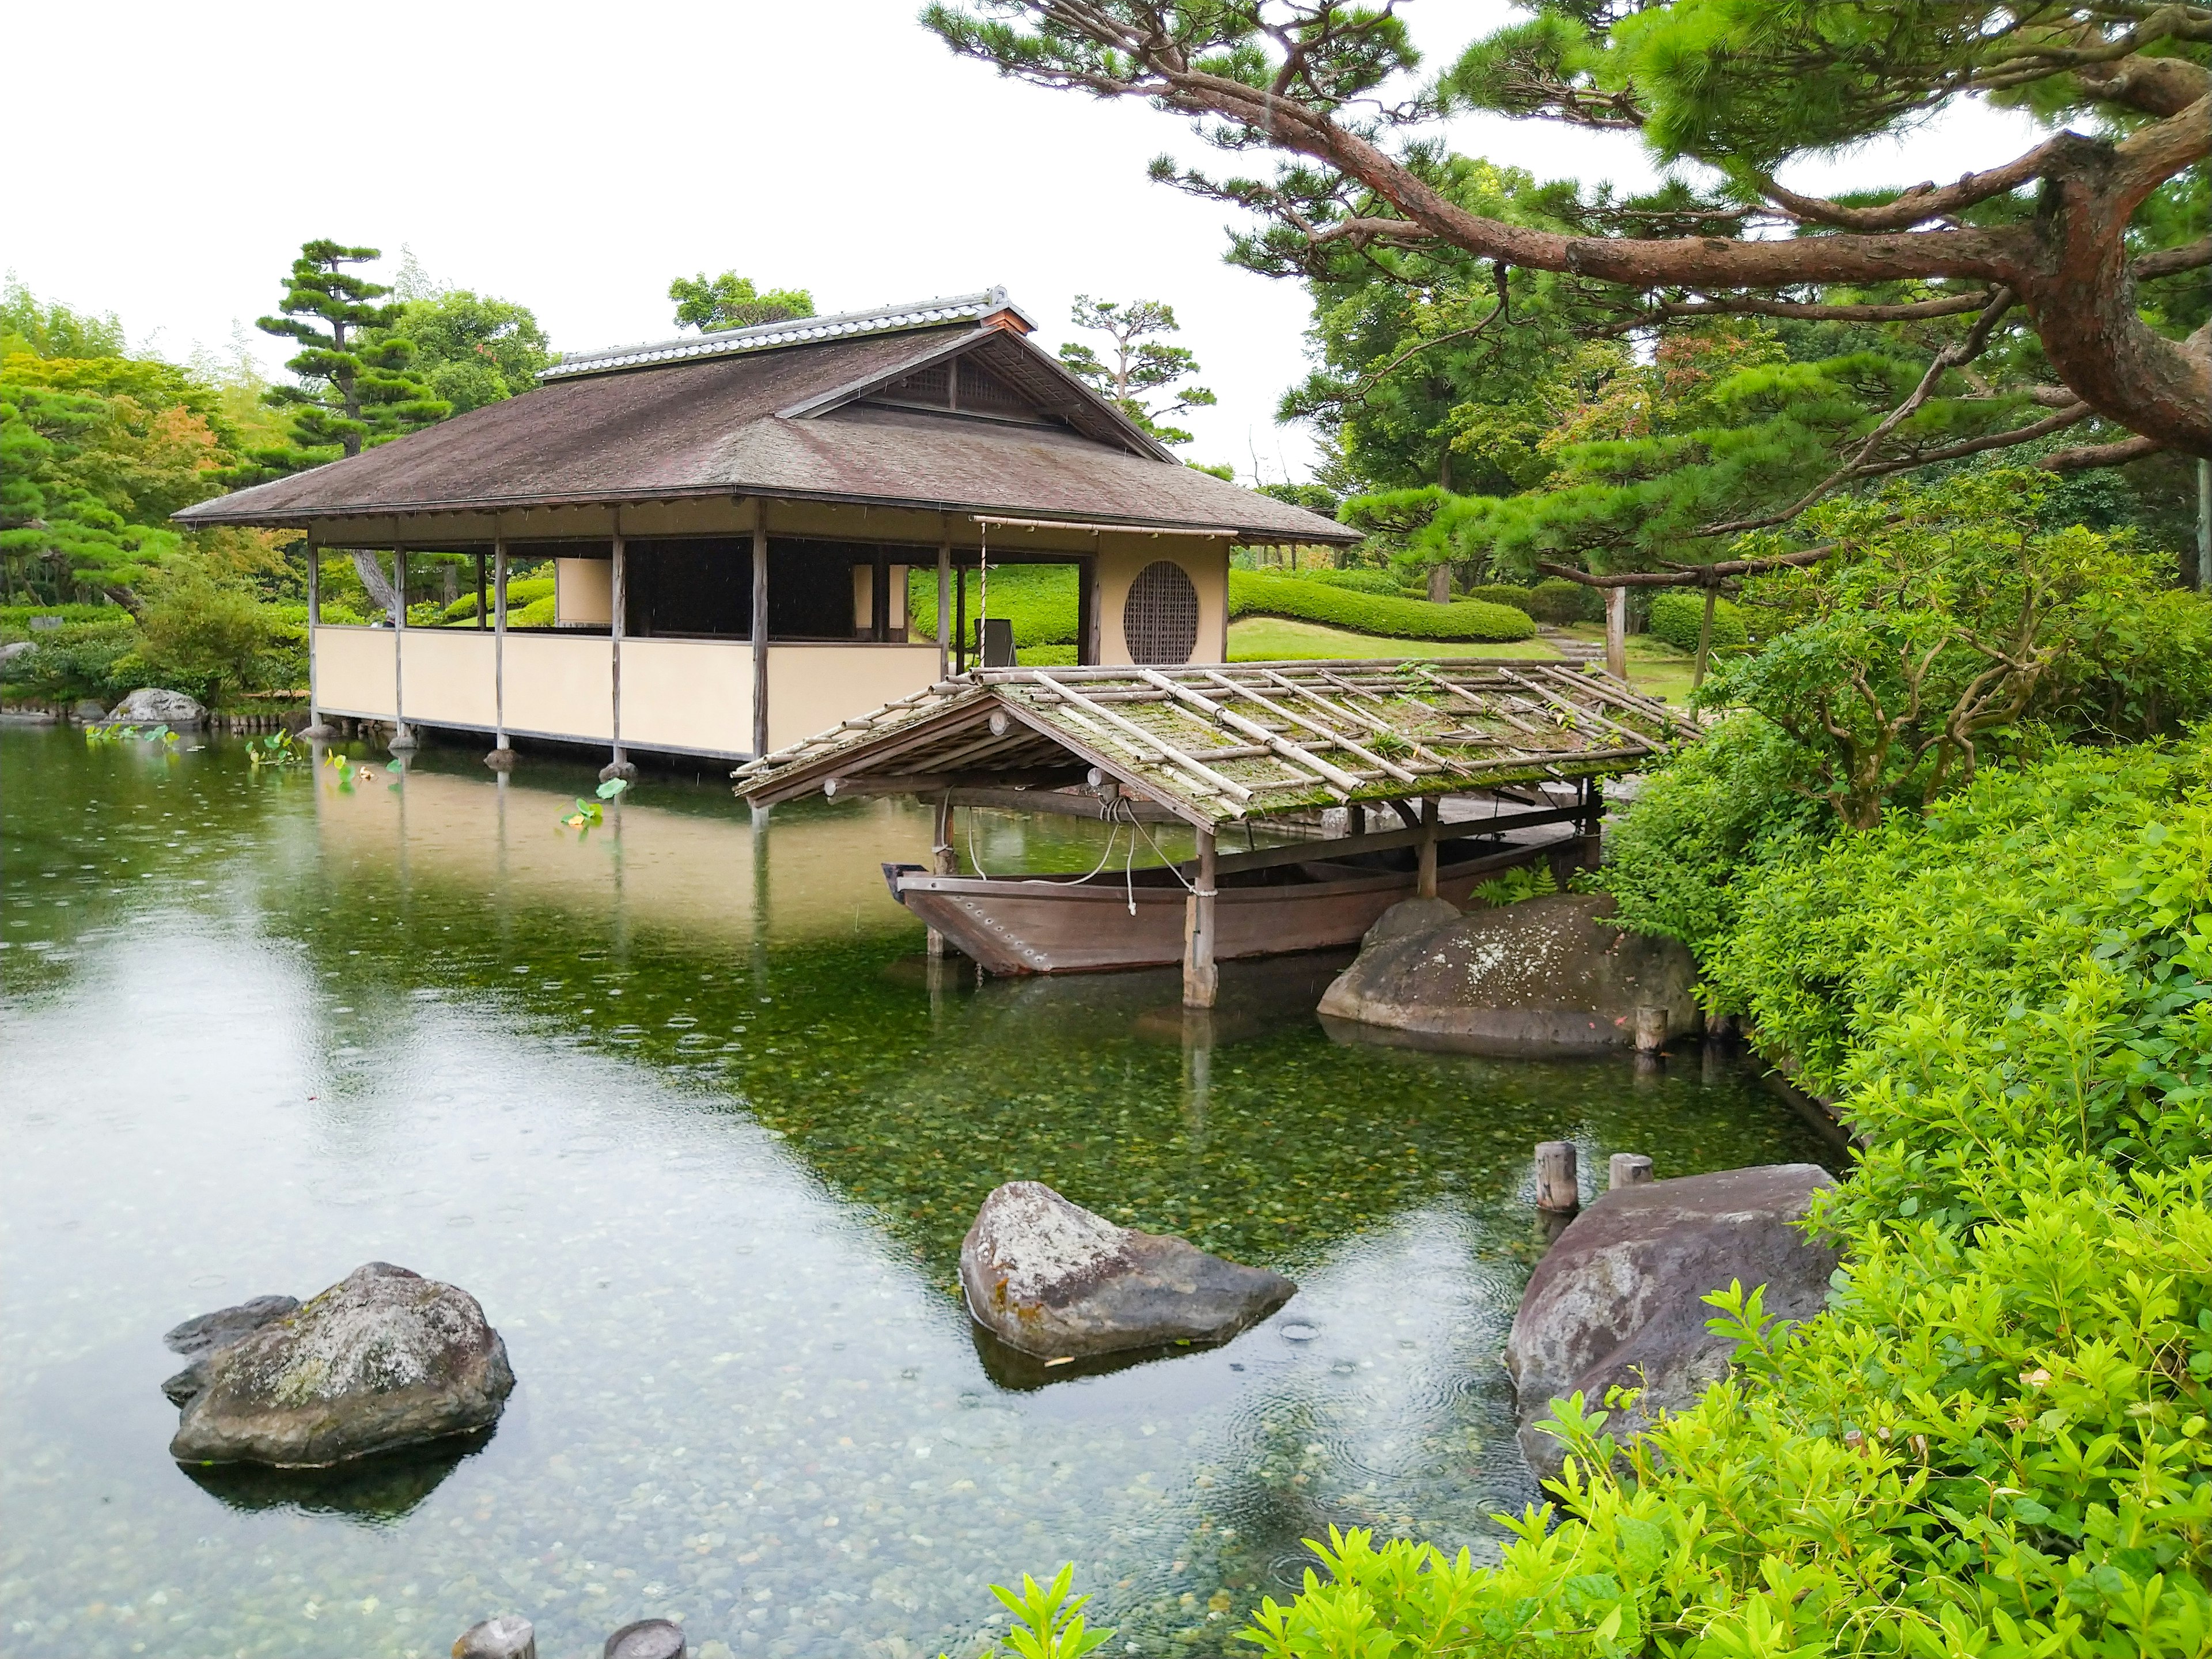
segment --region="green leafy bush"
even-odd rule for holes
[[[1750,849],[1730,896],[1704,907],[1652,886],[1643,899],[1703,925],[1712,1005],[1748,1011],[1762,1043],[1796,1054],[1808,1085],[1833,1093],[1868,1146],[1855,1176],[1815,1212],[1847,1249],[1827,1311],[1782,1334],[1768,1328],[1758,1288],[1715,1287],[1716,1328],[1736,1340],[1737,1374],[1625,1447],[1605,1433],[1608,1402],[1570,1401],[1559,1412],[1571,1461],[1492,1569],[1422,1546],[1334,1534],[1294,1603],[1263,1602],[1246,1638],[1278,1659],[1415,1654],[1675,1655],[1698,1659],[1826,1655],[2199,1656],[2212,1638],[2212,733],[2172,748],[2060,749],[2036,763],[1990,769],[1929,811],[1856,833],[1790,821],[1787,756],[1756,720],[1736,720],[1683,757],[1628,817],[1651,813],[1647,836],[1712,860],[1730,844]],[[1730,781],[1765,777],[1735,821],[1699,838],[1692,820],[1728,803]]]
[[[1354,592],[1395,596],[1406,591],[1401,579],[1389,569],[1372,567],[1355,567],[1347,568],[1313,568],[1294,572],[1270,570],[1263,574],[1291,576]]]
[[[110,705],[145,681],[138,652],[141,638],[137,620],[118,607],[106,608],[76,607],[99,613],[101,619],[65,622],[62,628],[30,635],[34,649],[15,657],[0,669],[0,690],[10,697],[64,703],[88,698]]]
[[[1466,599],[1444,605],[1351,591],[1314,581],[1233,568],[1228,575],[1231,616],[1272,615],[1312,622],[1363,634],[1391,638],[1504,642],[1529,638],[1535,628],[1528,616],[1501,605]]]
[[[1703,592],[1684,589],[1664,589],[1654,596],[1649,605],[1647,631],[1682,651],[1696,651],[1703,623],[1705,597]],[[1711,643],[1714,649],[1738,649],[1747,644],[1748,632],[1743,611],[1729,599],[1715,598]]]
[[[1605,862],[1597,879],[1616,899],[1620,921],[1638,931],[1680,938],[1702,962],[1725,943],[1735,925],[1738,900],[1748,876],[1771,860],[1801,852],[1832,831],[1832,816],[1797,790],[1803,760],[1784,734],[1755,714],[1732,715],[1645,780],[1637,798],[1616,812],[1606,838]]]
[[[1603,620],[1603,597],[1596,589],[1564,579],[1553,578],[1528,587],[1501,583],[1471,587],[1466,597],[1513,606],[1540,623],[1557,626]]]
[[[73,604],[58,605],[0,605],[0,643],[33,639],[51,630],[33,630],[30,625],[33,618],[52,618],[64,623],[100,623],[129,619],[129,613],[119,606],[87,604]]]
[[[551,597],[555,591],[555,579],[549,576],[538,578],[510,579],[507,586],[508,605],[511,622],[515,611],[541,599]],[[443,607],[442,615],[447,623],[472,623],[477,614],[477,599],[471,591]]]

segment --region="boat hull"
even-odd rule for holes
[[[983,969],[996,975],[1094,972],[1176,964],[1182,961],[1188,893],[1182,884],[1133,886],[1104,879],[1084,883],[1061,878],[1006,879],[937,875],[908,867],[886,869],[896,898]],[[1414,894],[1417,878],[1413,869],[1367,869],[1348,865],[1303,866],[1303,879],[1276,884],[1220,886],[1215,902],[1215,959],[1231,960],[1356,945],[1386,909]],[[1512,867],[1559,856],[1579,860],[1583,838],[1575,836],[1438,860],[1438,896],[1464,905],[1475,886]]]

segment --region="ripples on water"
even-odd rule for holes
[[[5,890],[0,909],[0,1266],[10,1384],[0,1396],[0,1650],[9,1654],[430,1655],[491,1612],[528,1613],[547,1659],[586,1653],[632,1618],[680,1617],[698,1654],[928,1656],[998,1630],[988,1583],[1073,1560],[1120,1653],[1220,1654],[1258,1596],[1297,1587],[1303,1539],[1337,1522],[1493,1550],[1493,1513],[1531,1502],[1498,1355],[1533,1251],[1527,1164],[1534,1140],[1571,1134],[1594,1169],[1613,1149],[1650,1152],[1663,1175],[1823,1154],[1787,1111],[1734,1073],[1638,1078],[1626,1064],[1521,1065],[1331,1043],[1310,1013],[1334,961],[1226,966],[1222,1008],[1186,1022],[1172,973],[990,983],[919,957],[920,932],[884,896],[876,864],[923,853],[927,814],[881,803],[779,810],[763,836],[719,786],[649,781],[604,829],[580,837],[556,819],[589,772],[534,760],[503,790],[465,754],[429,752],[408,778],[342,788],[329,771],[257,776],[223,744],[171,757],[21,729],[0,732]],[[520,1385],[489,1440],[318,1480],[173,1465],[160,1332],[185,1316],[268,1291],[305,1295],[380,1257],[468,1287],[505,1335]],[[1220,1349],[1059,1379],[980,1347],[953,1294],[958,1241],[983,1194],[1011,1178],[1040,1178],[1114,1218],[1291,1273],[1304,1288],[1276,1318]],[[992,818],[975,843],[986,868],[1090,867],[1099,851],[1089,826]]]

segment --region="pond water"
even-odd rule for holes
[[[1653,1078],[1624,1063],[1514,1064],[1333,1042],[1310,1012],[1336,959],[1230,966],[1211,1019],[1185,1022],[1173,973],[987,983],[921,957],[921,930],[885,896],[877,863],[925,854],[927,815],[882,802],[780,809],[760,835],[720,781],[649,781],[597,830],[561,827],[587,769],[532,758],[504,786],[465,752],[428,750],[408,775],[250,771],[237,742],[162,752],[21,727],[0,731],[0,1652],[26,1655],[431,1655],[492,1612],[527,1613],[546,1659],[586,1654],[631,1619],[680,1618],[698,1655],[919,1656],[969,1651],[1003,1625],[987,1585],[1073,1561],[1120,1654],[1222,1654],[1255,1599],[1296,1586],[1303,1539],[1338,1522],[1493,1550],[1496,1514],[1532,1502],[1498,1355],[1534,1250],[1528,1169],[1534,1140],[1571,1135],[1596,1170],[1614,1149],[1650,1152],[1662,1176],[1826,1154],[1795,1116],[1741,1074],[1678,1060]],[[520,1385],[489,1442],[325,1480],[185,1472],[168,1459],[163,1330],[189,1316],[271,1291],[305,1297],[377,1258],[467,1287],[505,1336]],[[1224,1347],[1085,1376],[1025,1370],[980,1347],[955,1293],[958,1239],[993,1185],[1040,1178],[1109,1216],[1292,1274],[1303,1289],[1283,1312]],[[990,819],[975,849],[993,871],[1095,863],[1089,826]]]

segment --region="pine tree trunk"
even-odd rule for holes
[[[391,580],[387,577],[377,556],[372,552],[356,550],[352,555],[354,567],[372,601],[387,618],[393,613],[398,597]]]
[[[1430,568],[1427,584],[1429,601],[1441,605],[1450,602],[1450,572],[1448,565],[1439,563]]]

